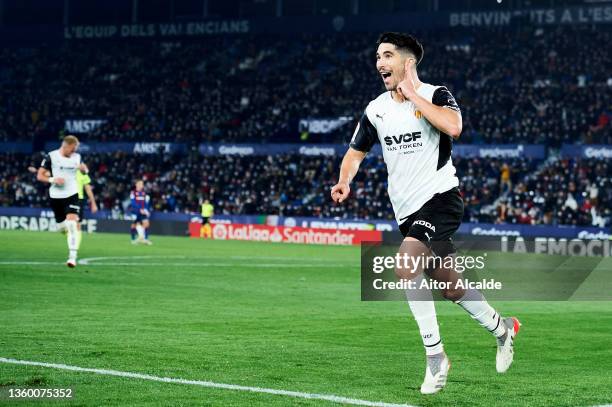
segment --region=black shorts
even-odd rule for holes
[[[55,217],[56,223],[62,223],[66,218],[67,214],[76,214],[80,219],[81,213],[81,208],[78,196],[78,193],[66,198],[50,198],[50,203]]]
[[[456,252],[456,249],[452,242],[452,237],[459,227],[462,221],[464,208],[462,198],[457,187],[455,187],[443,193],[436,194],[417,211],[406,218],[399,226],[401,232],[404,237],[412,237],[424,243],[437,255],[443,257]]]

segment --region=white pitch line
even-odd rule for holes
[[[63,263],[53,262],[35,261],[2,261],[1,263],[0,261],[0,265],[56,265],[65,264]]]
[[[398,404],[349,398],[335,395],[320,394],[258,387],[246,386],[231,384],[219,383],[208,381],[190,380],[157,376],[145,374],[103,369],[87,368],[69,365],[20,360],[0,357],[0,363],[35,366],[80,372],[92,373],[102,375],[132,378],[160,382],[199,386],[203,387],[247,392],[268,394],[298,398],[307,399],[323,400],[346,405],[354,405],[374,407],[416,407],[406,404]]]
[[[100,262],[83,264],[83,266],[132,266],[136,267],[151,266],[169,266],[192,267],[203,267],[207,266],[220,267],[237,267],[237,266],[249,268],[272,268],[276,267],[283,268],[338,268],[339,266],[335,264],[331,264],[325,265],[326,264],[315,265],[311,264],[279,263],[218,263],[198,262],[196,261],[191,263],[181,263],[171,262],[173,263],[161,262],[133,263],[126,262],[124,263],[102,263]]]
[[[209,257],[189,257],[193,261],[189,263],[179,263],[175,262],[171,263],[163,262],[143,262],[135,263],[127,261],[122,262],[104,263],[99,260],[109,260],[113,259],[120,260],[145,259],[174,258],[189,259],[185,256],[108,256],[106,257],[98,257],[84,258],[79,260],[79,264],[84,265],[122,266],[165,266],[170,265],[174,266],[197,267],[203,266],[226,267],[234,267],[237,265],[249,267],[260,267],[264,268],[275,267],[295,268],[304,267],[331,267],[336,268],[341,264],[307,264],[299,263],[299,261],[287,263],[257,263],[249,262],[244,264],[238,263],[229,264],[226,262],[220,263],[208,262],[205,260],[219,259],[220,257],[211,256]],[[229,256],[229,258],[236,259],[245,259],[248,257],[242,256]],[[278,257],[268,257],[268,259],[291,260],[286,258]],[[309,263],[312,260],[308,259]]]
[[[272,268],[276,267],[283,268],[333,268],[344,267],[343,265],[333,264],[317,264],[277,263],[211,263],[195,261],[191,263],[161,262],[140,262],[138,263],[124,262],[102,263],[104,262],[87,263],[79,262],[83,267],[96,266],[132,266],[136,267],[159,266],[201,267],[209,266],[218,267],[237,267],[237,266],[249,268]],[[0,265],[65,265],[65,263],[45,261],[0,261]]]
[[[171,258],[187,259],[210,260],[216,260],[220,259],[225,260],[230,259],[247,260],[252,261],[254,256],[231,255],[233,256],[196,256],[174,255],[163,256],[155,255],[144,255],[142,256],[114,256],[92,257],[80,259],[80,263],[84,264],[101,260],[113,260],[146,259],[157,259],[162,258],[166,259]],[[299,263],[302,259],[274,256],[257,256],[256,259],[289,261]],[[306,259],[310,263],[315,263],[320,262],[327,263],[328,260],[312,258]]]
[[[145,256],[114,256],[96,257],[84,258],[79,260],[79,264],[88,264],[95,261],[102,260],[126,259],[151,259],[160,258],[160,256],[152,256],[149,255]],[[175,258],[186,259],[186,256],[163,256],[163,258]]]

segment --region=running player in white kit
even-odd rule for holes
[[[348,198],[350,191],[349,185],[365,156],[376,142],[380,142],[388,172],[388,192],[399,228],[405,238],[401,250],[411,256],[434,255],[446,258],[457,252],[451,238],[460,225],[463,214],[463,202],[458,189],[459,184],[451,158],[452,140],[458,138],[462,129],[462,119],[460,109],[451,93],[443,86],[436,86],[419,81],[416,68],[423,56],[423,47],[413,36],[399,33],[384,33],[379,38],[376,56],[376,67],[381,76],[387,91],[369,103],[356,129],[341,166],[339,181],[331,190],[332,199],[339,204]],[[496,370],[501,373],[507,371],[513,360],[513,340],[521,324],[513,317],[503,318],[487,302],[481,292],[474,289],[452,288],[459,277],[453,268],[397,269],[396,274],[400,279],[414,280],[419,287],[425,273],[436,280],[451,282],[451,288],[442,291],[444,297],[455,302],[497,338]],[[434,394],[445,386],[450,363],[444,349],[439,331],[433,298],[429,289],[425,292],[407,289],[406,294],[411,311],[419,327],[425,349],[427,362],[425,376],[421,389],[422,394]]]
[[[79,242],[79,235],[78,224],[80,220],[80,204],[78,196],[77,171],[87,172],[87,166],[82,163],[80,154],[76,153],[79,143],[78,139],[74,136],[66,136],[63,140],[61,147],[46,154],[37,173],[37,179],[42,182],[50,184],[49,189],[50,204],[54,214],[58,230],[65,230],[67,234],[67,240],[69,255],[66,265],[71,268],[76,267]]]

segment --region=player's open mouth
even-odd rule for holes
[[[381,77],[382,75],[383,80],[388,78],[391,77],[391,72],[381,72]]]

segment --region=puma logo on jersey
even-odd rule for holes
[[[415,110],[415,116],[417,119],[421,119],[422,117],[422,112],[419,110]]]
[[[395,136],[388,136],[384,137],[385,144],[389,146],[394,144],[398,144],[410,142],[415,141],[421,138],[421,133],[422,132],[419,131],[411,133],[406,133],[401,135]]]
[[[375,114],[377,118],[381,118],[379,119],[384,120],[384,115],[386,115],[386,113],[381,113],[383,114]]]
[[[417,220],[412,224],[415,225],[420,225],[425,227],[435,232],[435,226],[428,222],[424,220]]]

